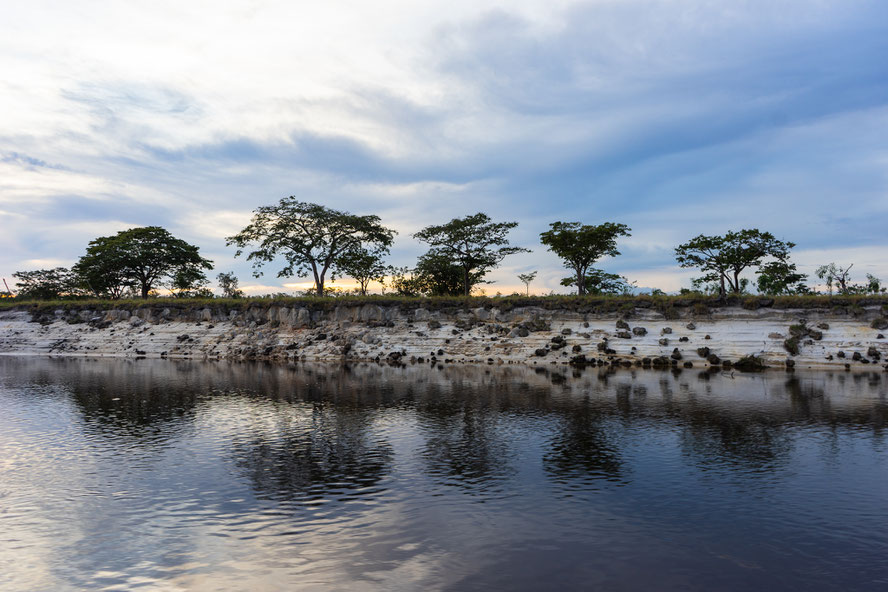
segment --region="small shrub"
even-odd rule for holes
[[[799,345],[800,341],[798,336],[794,336],[789,338],[784,341],[784,347],[787,352],[794,356],[799,354]]]

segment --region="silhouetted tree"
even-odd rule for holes
[[[294,196],[281,199],[277,205],[257,207],[249,225],[236,235],[227,238],[227,244],[237,246],[236,256],[240,256],[248,245],[258,243],[258,248],[247,255],[247,259],[253,262],[256,277],[260,276],[259,268],[281,255],[287,263],[277,277],[303,277],[311,273],[315,283],[316,295],[323,296],[326,277],[329,271],[331,279],[335,279],[340,272],[339,261],[344,254],[364,247],[375,253],[387,253],[396,232],[381,225],[379,216],[372,215],[360,216],[328,208],[322,205],[298,201]]]
[[[427,257],[444,257],[460,267],[463,273],[463,294],[469,296],[475,276],[479,282],[489,270],[498,266],[507,255],[530,251],[524,248],[508,246],[509,242],[506,236],[510,230],[517,226],[518,222],[508,222],[494,223],[484,212],[462,218],[455,218],[446,224],[429,226],[414,234],[415,238],[432,246]]]
[[[128,229],[109,237],[100,237],[90,242],[86,253],[78,262],[75,268],[82,277],[100,282],[102,273],[108,274],[108,280],[103,283],[102,288],[93,287],[95,291],[102,289],[110,290],[112,285],[122,293],[124,286],[137,286],[145,299],[155,289],[166,283],[172,285],[178,278],[179,284],[192,286],[203,278],[203,269],[212,269],[212,262],[200,256],[198,248],[172,236],[167,230],[156,226]]]
[[[603,256],[619,256],[616,243],[619,236],[630,236],[630,228],[624,224],[607,222],[599,225],[583,225],[579,222],[558,222],[550,223],[550,230],[540,234],[541,242],[562,259],[565,267],[574,271],[575,275],[572,285],[577,285],[578,294],[582,295],[588,292],[586,282],[592,264]]]
[[[772,257],[779,261],[786,261],[789,251],[796,244],[778,240],[770,233],[754,229],[745,229],[738,231],[730,231],[722,236],[712,236],[700,235],[681,245],[675,249],[676,258],[682,268],[698,268],[706,274],[698,280],[705,283],[714,282],[718,283],[720,297],[726,295],[726,284],[734,294],[741,294],[743,286],[740,274],[748,268],[759,266],[766,257]]]

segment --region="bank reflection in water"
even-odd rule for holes
[[[723,588],[725,572],[747,585],[763,574],[789,566],[795,574],[852,567],[858,582],[876,582],[881,571],[875,558],[888,553],[888,536],[871,529],[875,517],[886,518],[886,377],[879,374],[769,372],[761,374],[474,366],[290,365],[177,361],[130,361],[0,358],[0,447],[4,452],[5,534],[0,535],[0,564],[10,582],[27,584],[27,561],[54,566],[47,580],[59,589],[128,585],[108,573],[156,579],[195,577],[195,568],[211,589],[239,588],[228,577],[284,572],[344,590],[409,562],[447,566],[396,577],[417,587],[446,588],[447,581],[536,590],[554,578],[566,587],[622,581],[681,589],[658,578],[666,570],[711,574],[698,582]],[[806,587],[849,580],[831,572],[804,581]]]

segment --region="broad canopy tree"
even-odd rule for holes
[[[455,218],[446,224],[429,226],[412,235],[417,239],[430,245],[431,249],[424,257],[431,261],[442,258],[461,268],[463,295],[468,296],[473,285],[479,283],[488,271],[498,266],[506,256],[529,251],[523,248],[510,246],[506,237],[509,231],[517,226],[518,222],[494,222],[483,212],[461,218]]]
[[[574,271],[575,275],[573,281],[564,285],[576,285],[579,296],[589,293],[589,277],[597,279],[598,275],[590,275],[593,270],[591,266],[599,259],[605,256],[616,256],[620,254],[617,248],[617,239],[621,236],[630,236],[631,229],[624,224],[608,222],[597,225],[584,225],[579,222],[558,222],[550,223],[550,230],[540,234],[541,242],[562,259],[565,267]],[[594,269],[599,274],[604,273]]]
[[[129,286],[138,289],[142,298],[147,298],[152,291],[165,284],[178,289],[187,289],[205,281],[204,269],[212,269],[212,262],[200,256],[198,247],[176,238],[163,228],[155,226],[128,229],[109,237],[100,237],[90,242],[86,253],[73,268],[94,293],[119,298]]]
[[[763,260],[769,257],[781,262],[786,262],[790,251],[796,244],[778,240],[770,233],[754,229],[745,229],[738,231],[730,231],[722,236],[712,236],[700,235],[681,245],[675,249],[676,259],[682,268],[698,268],[705,273],[700,282],[717,282],[720,296],[724,297],[728,288],[735,294],[742,293],[744,279],[739,276],[747,269],[761,265]]]
[[[260,268],[278,257],[284,257],[286,264],[276,277],[303,277],[311,273],[317,296],[323,296],[327,273],[333,280],[342,271],[341,266],[346,254],[362,249],[378,256],[388,252],[396,232],[381,225],[379,216],[372,215],[361,216],[333,209],[317,204],[298,201],[294,196],[281,198],[277,205],[259,207],[255,210],[250,224],[237,234],[227,238],[227,245],[237,246],[236,256],[240,256],[249,245],[256,244],[257,248],[248,253],[247,259],[253,262],[254,275],[261,276]]]
[[[13,273],[13,277],[17,279],[16,286],[18,290],[17,297],[23,299],[49,300],[62,298],[66,296],[75,296],[80,295],[77,276],[66,268],[59,267],[52,269],[43,269],[31,271],[21,271]]]

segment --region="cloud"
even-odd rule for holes
[[[7,275],[37,259],[74,261],[92,238],[136,225],[160,224],[211,254],[219,267],[249,278],[250,266],[224,247],[224,238],[246,221],[254,208],[290,195],[358,213],[376,213],[399,231],[391,263],[410,265],[424,248],[409,237],[420,227],[483,210],[496,219],[520,221],[511,242],[534,249],[491,274],[494,290],[517,288],[515,272],[540,269],[539,290],[560,289],[561,264],[538,243],[538,236],[553,220],[621,221],[634,229],[618,257],[601,265],[645,284],[673,289],[686,282],[688,272],[675,267],[672,249],[692,235],[758,226],[799,244],[799,256],[851,252],[877,274],[888,278],[888,262],[880,262],[888,216],[888,62],[888,8],[877,2],[657,2],[650,0],[575,2],[524,1],[498,5],[457,0],[445,3],[333,3],[322,5],[264,2],[233,8],[201,3],[158,2],[142,6],[19,4],[7,11],[0,36],[0,217],[9,227],[0,242],[0,273]]]

